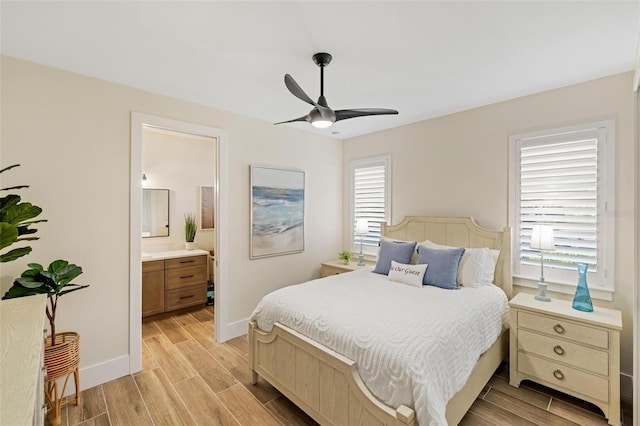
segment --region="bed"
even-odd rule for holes
[[[418,425],[417,412],[406,404],[386,404],[372,394],[362,379],[356,362],[288,326],[275,322],[269,332],[260,328],[254,319],[249,325],[249,336],[250,366],[254,385],[259,375],[276,388],[318,422],[331,425]],[[413,216],[405,218],[399,225],[382,226],[382,234],[388,238],[420,242],[428,240],[441,245],[472,248],[486,247],[500,251],[495,270],[494,282],[509,299],[512,293],[511,268],[511,237],[509,227],[499,231],[490,231],[479,226],[470,218],[459,218]],[[477,360],[463,386],[446,404],[446,424],[455,425],[459,422],[506,355],[508,348],[508,333],[502,331],[499,336]],[[309,282],[311,288],[319,283]],[[331,281],[317,280],[330,285]],[[352,280],[357,280],[357,275],[352,275]]]

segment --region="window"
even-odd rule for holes
[[[363,252],[367,254],[376,254],[381,234],[381,223],[388,223],[390,207],[390,168],[391,160],[390,155],[351,161],[350,166],[351,187],[350,208],[350,231],[351,251],[359,252],[362,237]],[[355,234],[357,219],[367,219],[369,224],[369,233],[364,235]]]
[[[555,283],[557,291],[573,292],[566,285],[575,287],[577,280],[576,263],[580,262],[589,264],[588,282],[591,288],[612,292],[613,288],[613,216],[607,213],[609,207],[613,208],[613,167],[614,123],[610,121],[577,127],[510,137],[510,223],[514,237],[514,281],[521,285],[534,285],[540,276],[540,251],[530,249],[531,232],[533,224],[548,224],[554,228],[555,250],[544,253],[544,275],[552,290]]]

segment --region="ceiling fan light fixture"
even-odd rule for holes
[[[317,128],[325,128],[330,127],[333,123],[333,122],[326,120],[320,119],[316,119],[316,120],[311,122],[312,125]]]
[[[309,121],[314,127],[319,128],[325,128],[329,127],[333,124],[335,120],[331,120],[332,117],[328,117],[323,115],[316,107],[309,114]]]

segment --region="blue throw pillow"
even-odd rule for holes
[[[380,239],[380,248],[376,265],[373,272],[381,274],[388,275],[391,266],[391,262],[394,261],[405,264],[409,264],[415,248],[416,242],[395,241],[386,239]]]
[[[458,289],[458,284],[457,280],[458,272],[458,267],[465,250],[464,248],[440,249],[435,249],[420,245],[418,248],[418,264],[429,264],[423,279],[423,284],[428,285],[432,285],[446,289]]]

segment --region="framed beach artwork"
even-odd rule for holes
[[[251,177],[251,232],[250,259],[296,253],[304,250],[304,212],[305,190],[305,175],[303,171],[282,169],[251,165],[250,169]]]
[[[210,230],[214,229],[214,199],[215,195],[213,186],[200,186],[200,206],[199,210],[200,216],[200,230]]]

